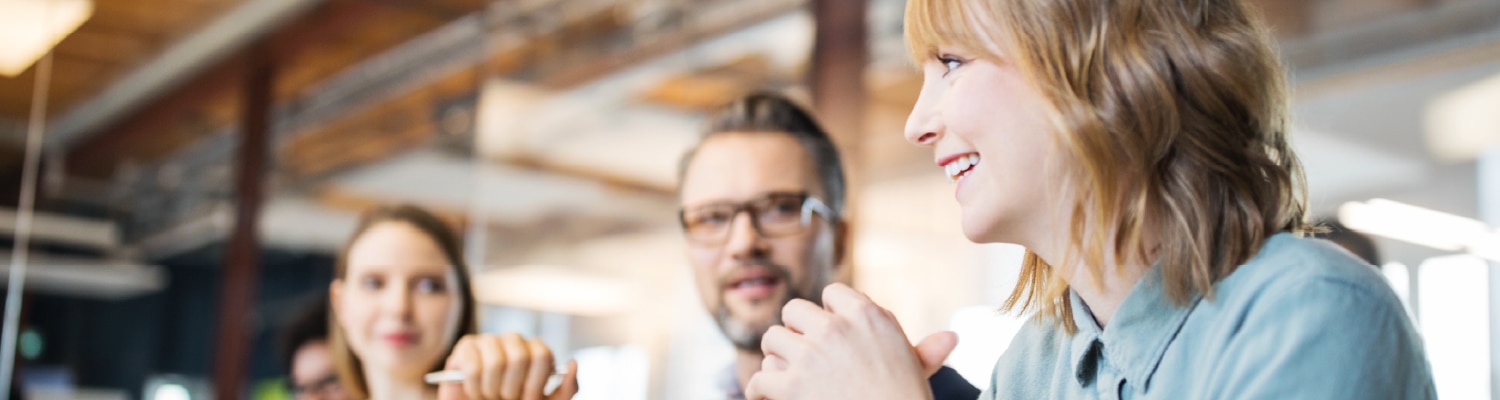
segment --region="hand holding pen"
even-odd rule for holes
[[[549,348],[538,339],[525,339],[518,334],[511,333],[503,335],[467,335],[457,342],[445,365],[445,371],[428,374],[428,383],[439,384],[439,400],[539,400],[570,399],[578,390],[576,361],[569,362],[561,384],[550,393],[546,393],[546,383],[555,373],[555,360]]]

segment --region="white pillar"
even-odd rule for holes
[[[1500,147],[1493,147],[1477,160],[1477,179],[1478,209],[1479,217],[1493,229],[1500,228]],[[1492,399],[1500,400],[1500,385],[1495,385],[1500,379],[1500,353],[1500,274],[1495,273],[1494,268],[1500,264],[1491,260],[1489,279],[1489,298],[1490,382]]]

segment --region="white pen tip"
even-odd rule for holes
[[[468,376],[462,371],[439,371],[426,374],[424,377],[424,381],[429,384],[438,384],[463,382]]]

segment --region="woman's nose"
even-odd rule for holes
[[[410,311],[412,298],[411,291],[406,289],[405,285],[388,285],[381,295],[382,308],[388,313],[403,316],[407,315]]]
[[[925,84],[906,122],[904,133],[904,137],[913,144],[920,146],[933,146],[942,136],[942,129],[941,122],[937,115],[935,106],[937,94],[932,92],[936,91]]]

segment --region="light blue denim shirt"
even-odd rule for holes
[[[1072,336],[1034,317],[1020,330],[994,369],[991,385],[980,399],[1431,399],[1437,397],[1422,342],[1392,289],[1373,268],[1327,242],[1279,234],[1267,240],[1256,256],[1217,284],[1211,301],[1197,297],[1185,307],[1175,306],[1165,295],[1160,268],[1152,268],[1120,305],[1107,328],[1100,330],[1087,306],[1073,293],[1070,303],[1079,332]]]

